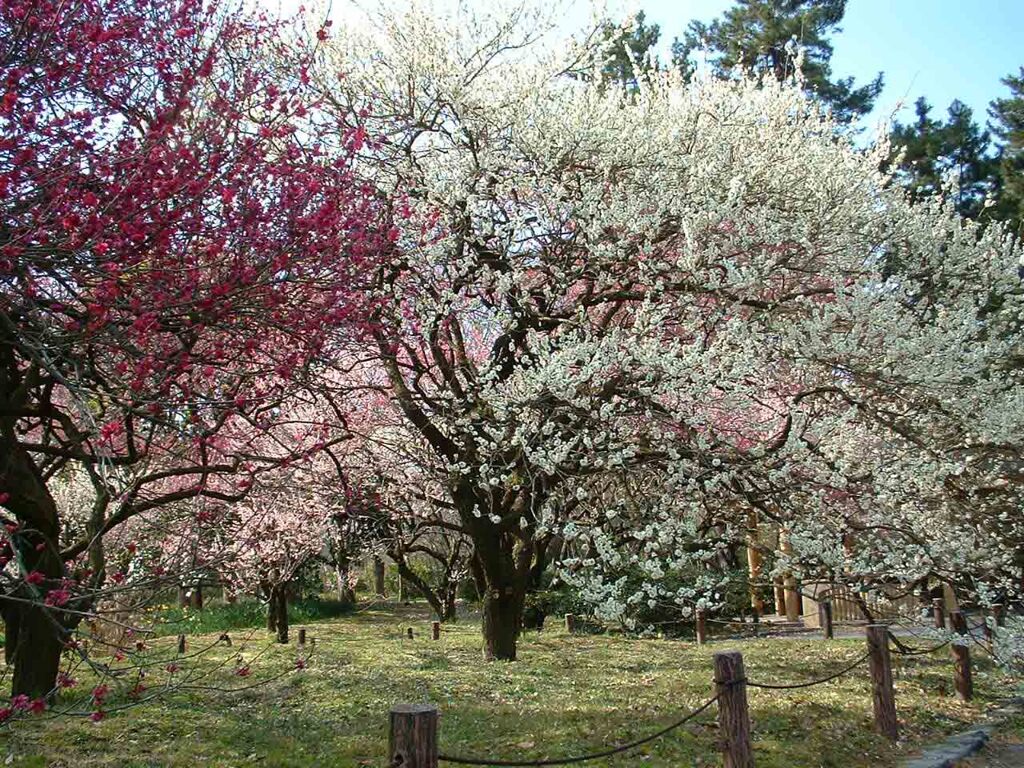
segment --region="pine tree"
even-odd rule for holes
[[[915,103],[915,121],[904,125],[896,122],[892,132],[895,158],[902,150],[903,156],[896,176],[910,192],[914,199],[920,199],[940,193],[946,180],[956,181],[955,204],[960,215],[977,218],[984,208],[984,202],[995,186],[995,165],[990,153],[990,135],[973,120],[973,111],[962,102],[954,99],[947,111],[947,121],[941,122],[930,117],[931,107],[923,97]]]
[[[660,27],[656,24],[647,26],[644,13],[640,11],[635,16],[631,25],[620,25],[605,21],[602,27],[602,34],[606,43],[607,59],[602,68],[602,79],[606,82],[618,82],[631,91],[636,88],[638,75],[643,72],[657,69],[659,65],[654,55],[653,50],[660,36]]]
[[[831,107],[837,116],[848,120],[869,112],[882,88],[882,73],[866,85],[855,87],[852,78],[833,79],[830,62],[834,50],[827,36],[841,30],[839,26],[845,12],[846,0],[737,0],[737,5],[709,24],[692,21],[682,41],[677,39],[672,46],[673,63],[687,71],[692,68],[691,55],[700,50],[707,50],[716,73],[727,75],[737,67],[780,80],[794,76],[796,46],[803,48],[802,72],[807,89]]]
[[[989,128],[998,141],[998,165],[996,177],[996,205],[994,211],[995,216],[1009,222],[1015,231],[1021,234],[1024,223],[1024,66],[1019,74],[1006,76],[1002,81],[1010,90],[1010,97],[993,100],[989,108],[989,114],[992,119]]]

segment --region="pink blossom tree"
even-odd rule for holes
[[[297,27],[197,0],[2,0],[0,8],[0,498],[6,530],[4,555],[15,575],[0,598],[14,693],[41,696],[55,691],[59,657],[75,615],[67,591],[100,589],[105,579],[103,539],[136,516],[196,497],[226,502],[243,498],[255,476],[312,448],[276,437],[286,401],[302,388],[313,360],[354,333],[366,268],[390,242],[377,234],[377,203],[366,187],[352,180],[349,158],[364,136],[336,128],[319,109],[306,74],[327,31],[322,27],[310,44]],[[54,478],[75,464],[88,475],[94,492],[84,527],[67,529],[51,490]],[[69,568],[88,558],[87,580],[75,583]]]

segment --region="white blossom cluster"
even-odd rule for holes
[[[593,75],[589,67],[603,55],[586,33],[559,45],[523,10],[492,17],[470,16],[463,6],[449,18],[416,4],[335,39],[333,65],[343,76],[325,80],[331,102],[370,137],[359,164],[363,173],[394,201],[395,259],[380,278],[376,349],[386,401],[378,432],[407,447],[387,458],[410,488],[429,488],[457,510],[478,551],[494,544],[513,563],[536,536],[560,535],[565,541],[566,573],[603,617],[628,619],[631,606],[668,601],[688,608],[715,602],[722,574],[708,567],[751,537],[755,513],[763,533],[786,528],[793,552],[774,559],[774,570],[839,582],[909,584],[928,576],[1005,595],[1019,588],[1020,496],[1022,427],[1020,250],[1001,228],[960,221],[942,201],[912,205],[879,169],[890,151],[884,137],[862,150],[795,84],[701,78],[686,83],[674,72],[656,73],[628,92]]]

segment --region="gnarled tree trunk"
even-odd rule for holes
[[[60,587],[64,569],[57,545],[60,527],[57,508],[38,469],[18,441],[13,424],[0,416],[0,475],[7,498],[3,505],[14,514],[20,527],[11,534],[11,540],[26,574],[36,572],[42,575],[44,581],[34,585],[24,581],[5,595],[0,595],[0,609],[5,625],[5,660],[14,667],[11,686],[12,695],[24,694],[33,698],[49,695],[55,690],[61,655],[67,635],[62,612],[43,604],[48,591]],[[5,377],[0,373],[0,385]],[[7,390],[0,386],[0,393]]]
[[[534,549],[532,531],[520,532],[504,531],[497,525],[481,520],[479,525],[474,527],[474,555],[478,560],[486,582],[483,600],[483,615],[484,657],[489,660],[516,660],[517,643],[522,627],[522,618]]]

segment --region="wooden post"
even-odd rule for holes
[[[438,711],[436,706],[427,704],[397,704],[390,710],[390,723],[388,765],[397,768],[438,768],[438,742],[437,735]]]
[[[407,638],[410,640],[414,639],[414,631],[412,627],[408,627],[407,630]]]
[[[306,629],[301,627],[298,631],[298,642],[299,646],[304,646],[306,643]]]
[[[891,661],[888,642],[888,626],[873,624],[866,627],[866,631],[869,654],[869,664],[873,693],[873,705],[876,730],[893,742],[897,741],[899,736],[894,697]]]
[[[186,651],[186,636],[183,634],[179,634],[178,639],[177,650],[178,654],[184,654]]]
[[[746,681],[742,655],[739,651],[715,652],[713,657],[718,711],[720,746],[723,756],[725,768],[753,768],[754,764],[750,735],[750,723],[746,689]]]
[[[819,605],[822,629],[825,639],[834,639],[833,617],[832,604],[830,600],[824,600]]]
[[[970,659],[970,648],[965,644],[959,645],[954,642],[951,646],[954,663],[954,685],[958,698],[963,701],[970,701],[973,696],[973,683]],[[968,633],[966,621],[960,611],[950,612],[950,623],[953,630],[960,636],[966,636]]]
[[[940,629],[945,629],[946,624],[945,619],[945,602],[943,598],[939,597],[932,600],[933,605],[934,623],[935,628]]]
[[[577,627],[576,616],[573,614],[565,614],[565,626],[567,633],[572,634],[576,631]]]
[[[698,645],[702,645],[706,644],[706,617],[704,609],[698,609],[696,612],[696,641]]]
[[[440,621],[433,621],[431,625],[431,635],[433,640],[439,640],[440,636]]]
[[[229,648],[231,647],[231,636],[226,632],[220,636],[220,641]]]

